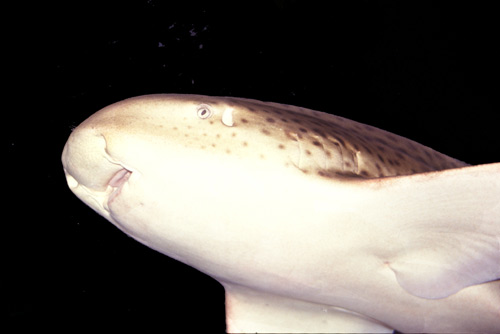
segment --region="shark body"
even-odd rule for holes
[[[226,320],[228,332],[390,332],[394,329],[405,332],[499,332],[500,322],[500,163],[471,166],[403,137],[343,118],[303,108],[240,98],[166,94],[142,96],[115,103],[94,114],[73,131],[63,151],[62,160],[69,187],[80,199],[123,231],[143,244],[202,271],[220,282],[226,290]]]

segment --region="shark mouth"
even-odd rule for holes
[[[128,180],[132,173],[131,171],[125,168],[122,168],[112,176],[113,177],[109,180],[108,185],[114,188],[108,199],[108,207],[112,204],[113,200],[119,195],[123,187],[123,186]]]

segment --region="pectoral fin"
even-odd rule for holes
[[[393,234],[396,250],[387,262],[388,267],[393,271],[400,286],[411,294],[419,297],[431,299],[443,298],[455,293],[466,287],[500,279],[500,163],[492,164],[398,177],[367,181],[377,188],[375,192],[380,199],[379,204],[387,216],[398,221],[393,230]]]
[[[497,237],[490,237],[483,235],[466,235],[462,236],[454,235],[440,243],[436,240],[436,246],[408,252],[389,265],[395,274],[398,282],[406,291],[419,297],[431,299],[442,298],[449,296],[468,286],[479,284],[498,279],[500,275],[499,265],[500,261],[500,244]]]

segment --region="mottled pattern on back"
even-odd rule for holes
[[[376,178],[390,176],[406,175],[462,167],[468,164],[447,156],[416,142],[380,129],[341,117],[321,112],[294,106],[242,98],[168,94],[143,97],[136,104],[126,100],[104,109],[99,121],[101,124],[107,121],[109,129],[115,129],[119,132],[126,125],[129,133],[143,133],[151,143],[156,138],[168,139],[188,149],[201,150],[211,158],[216,158],[221,155],[248,161],[265,161],[271,166],[297,169],[307,175],[333,178],[346,177]],[[161,110],[165,113],[165,118],[154,125],[148,122],[148,113],[155,114]],[[213,116],[205,118],[196,116],[196,111],[202,106],[212,108]],[[112,149],[112,142],[108,138],[108,150]],[[125,139],[115,139],[119,142]]]
[[[298,146],[300,151],[300,158],[297,166],[305,173],[314,172],[323,176],[336,177],[340,175],[349,176],[358,176],[369,178],[403,175],[461,167],[467,164],[440,153],[430,148],[413,141],[377,128],[337,116],[308,109],[293,106],[239,98],[224,98],[223,102],[233,106],[240,111],[234,119],[234,127],[258,127],[263,135],[280,137],[284,135]],[[278,143],[278,148],[284,148],[285,143]],[[249,113],[241,113],[242,108],[246,109]],[[217,104],[217,98],[211,102]]]

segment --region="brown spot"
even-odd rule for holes
[[[286,123],[288,123],[288,120],[284,118],[280,118],[280,120]]]
[[[307,155],[311,155],[312,154],[311,151],[307,150],[305,150],[305,152]]]
[[[297,140],[296,134],[290,131],[286,131],[286,134],[288,138],[294,141],[298,141]]]
[[[269,117],[265,119],[267,120],[266,121],[270,123],[275,123],[275,120],[273,118]]]
[[[341,149],[340,146],[341,145],[335,142],[332,143],[338,148],[336,149],[340,150]]]
[[[228,154],[231,154],[231,151],[228,149],[227,149],[224,151]]]
[[[311,142],[313,143],[312,144],[316,146],[321,146],[321,143],[315,140]]]
[[[345,164],[346,167],[351,168],[352,166],[352,164],[348,161],[346,161]]]
[[[313,128],[313,131],[320,136],[326,138],[326,137],[323,131],[320,130],[316,128]]]
[[[415,158],[414,159],[423,165],[427,164],[426,163],[425,159],[424,159],[420,156],[415,156]]]
[[[411,148],[409,149],[415,150],[419,149],[414,145],[414,143],[410,141],[410,142],[407,143],[407,145]]]
[[[296,119],[292,119],[293,122],[300,124],[302,122],[300,120]]]
[[[265,129],[261,129],[262,133],[264,133],[266,135],[270,135],[271,134],[269,130]]]
[[[232,137],[235,137],[237,135],[234,131],[232,134]]]
[[[356,128],[361,131],[363,131],[363,124],[359,123],[354,123],[353,126],[353,128],[357,129]]]
[[[408,151],[407,153],[406,149],[402,148],[399,148],[399,151],[404,154],[408,155]]]
[[[326,150],[325,149],[325,154],[329,157],[333,156],[332,155],[330,151]]]
[[[362,170],[360,174],[365,177],[368,177],[369,175],[367,171],[363,170],[363,172]]]
[[[243,118],[240,120],[244,123],[248,123],[248,120],[244,118]]]
[[[436,152],[438,151],[433,151],[433,154],[436,159],[439,160],[441,159],[441,157],[440,153]]]
[[[285,146],[283,144],[279,144],[278,147],[280,149],[285,149]]]
[[[300,131],[304,133],[307,133],[307,129],[303,128],[299,128],[299,132]]]
[[[383,157],[379,154],[377,154],[377,156],[382,163],[385,163],[385,161]]]
[[[375,163],[375,165],[379,173],[382,173],[382,169],[380,165],[377,163]]]
[[[396,136],[392,134],[387,134],[387,136],[386,134],[387,138],[394,142],[398,142],[398,140]]]
[[[349,132],[355,135],[359,135],[359,131],[354,127],[353,126],[350,130],[349,128]],[[361,131],[363,130],[361,129],[360,129]]]
[[[372,137],[370,135],[360,134],[360,139],[367,143],[371,143],[372,141]]]
[[[248,144],[245,140],[245,142],[243,142],[243,146],[248,146]]]
[[[381,138],[375,138],[374,140],[382,144],[383,145],[388,146],[388,143],[384,140]]]
[[[341,144],[339,145],[345,146],[345,142],[340,138],[336,138],[336,140]]]

